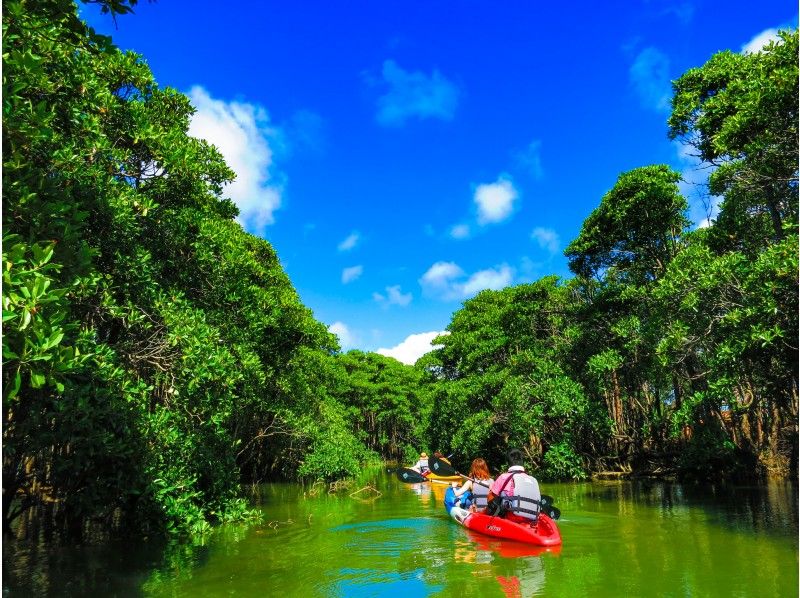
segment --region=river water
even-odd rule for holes
[[[265,514],[262,524],[223,526],[202,540],[165,545],[136,540],[81,546],[3,542],[3,596],[277,596],[364,597],[491,596],[519,598],[533,596],[798,596],[798,485],[778,483],[757,487],[692,487],[652,482],[601,482],[541,485],[543,492],[552,496],[563,515],[558,522],[564,542],[560,549],[544,550],[508,541],[498,541],[464,529],[449,519],[441,504],[446,485],[407,485],[384,471],[369,473],[348,489],[329,495],[325,488],[273,483],[258,488],[253,497]]]

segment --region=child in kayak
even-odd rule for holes
[[[469,473],[470,479],[465,480],[459,488],[455,488],[457,483],[453,481],[454,492],[455,498],[465,497],[455,504],[465,507],[469,506],[471,511],[483,511],[487,505],[487,497],[489,490],[493,483],[486,461],[481,458],[477,458],[472,461]]]
[[[487,512],[503,517],[518,523],[536,523],[541,507],[541,496],[537,479],[525,473],[522,452],[517,449],[511,449],[508,454],[508,459],[510,466],[507,472],[499,476],[491,486],[487,499],[492,506]]]

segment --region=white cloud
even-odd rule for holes
[[[474,195],[474,201],[478,209],[478,221],[481,225],[500,222],[506,219],[511,215],[515,201],[518,197],[518,193],[510,180],[501,176],[495,183],[478,185]]]
[[[274,213],[281,205],[282,185],[274,180],[282,178],[273,171],[273,145],[280,134],[278,130],[271,126],[268,114],[264,108],[253,104],[223,101],[212,98],[206,90],[199,86],[193,86],[188,95],[196,111],[190,122],[189,135],[205,140],[217,147],[228,165],[236,174],[236,179],[225,187],[224,191],[240,209],[239,221],[250,231],[260,235],[265,226],[274,222]]]
[[[423,355],[438,347],[431,344],[436,337],[449,333],[446,331],[433,331],[409,335],[406,339],[394,347],[390,348],[379,348],[376,352],[385,356],[392,357],[405,364],[412,365]]]
[[[474,273],[461,288],[462,295],[466,298],[486,289],[499,290],[511,284],[513,277],[513,271],[509,266],[504,264],[498,267],[484,270]]]
[[[513,280],[514,270],[505,264],[492,268],[479,271],[469,276],[464,280],[466,273],[456,264],[452,262],[437,262],[431,266],[419,281],[424,293],[447,301],[465,299],[484,289],[490,289],[497,290],[509,285]]]
[[[449,232],[449,236],[454,239],[464,239],[470,237],[470,226],[467,224],[460,224],[452,226]]]
[[[345,323],[338,321],[328,327],[328,331],[337,336],[340,344],[343,351],[346,351],[356,346],[358,342],[358,338],[348,327]]]
[[[756,35],[747,43],[742,46],[741,53],[745,54],[750,53],[757,53],[764,49],[768,43],[779,40],[778,32],[778,28],[771,28],[763,31]]]
[[[390,287],[386,287],[386,294],[385,296],[379,293],[373,293],[373,299],[377,302],[385,306],[395,305],[406,306],[412,301],[412,293],[403,294],[400,285],[395,285]]]
[[[531,177],[537,180],[543,178],[544,174],[541,158],[541,141],[535,140],[530,143],[526,149],[514,155],[516,162],[529,173]]]
[[[428,269],[419,281],[425,293],[429,295],[439,296],[447,300],[453,299],[458,297],[458,293],[454,293],[454,280],[463,276],[464,272],[458,265],[452,262],[437,262]]]
[[[639,53],[629,71],[630,80],[638,95],[644,107],[660,111],[670,111],[671,85],[669,75],[669,60],[667,56],[655,48],[649,47]]]
[[[389,85],[389,91],[378,99],[377,121],[384,126],[401,126],[412,116],[420,119],[437,118],[451,121],[458,103],[458,89],[435,69],[430,76],[420,72],[405,71],[392,60],[386,60],[383,64],[382,74],[384,82]]]
[[[360,240],[360,233],[354,230],[350,235],[337,245],[339,251],[348,251],[352,249],[357,245]]]
[[[342,272],[341,278],[342,284],[347,284],[359,278],[363,272],[363,265],[357,265],[352,267],[344,268]]]
[[[552,229],[540,227],[535,227],[530,236],[535,240],[542,249],[546,249],[550,254],[555,255],[560,250],[560,239],[558,234]]]

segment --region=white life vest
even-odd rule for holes
[[[534,521],[538,519],[539,514],[541,510],[541,496],[538,481],[530,475],[523,473],[516,473],[514,476],[514,495],[509,498],[507,503],[509,511],[517,515]]]
[[[429,471],[428,459],[421,459],[417,462],[417,466],[418,466],[421,473],[425,473]]]
[[[489,490],[494,482],[492,478],[484,480],[473,480],[472,484],[473,504],[480,509],[487,507],[487,498]]]

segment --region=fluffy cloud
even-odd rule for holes
[[[465,299],[484,289],[490,289],[497,290],[509,285],[513,280],[514,270],[505,264],[492,268],[479,271],[467,277],[466,273],[456,264],[452,262],[437,262],[429,268],[419,281],[424,293],[447,301]]]
[[[779,40],[778,33],[778,29],[774,28],[765,30],[755,36],[746,44],[742,46],[741,52],[745,54],[748,53],[758,53],[770,42]]]
[[[363,272],[363,266],[359,265],[351,267],[344,268],[342,272],[341,279],[342,283],[346,284],[355,280],[359,278]]]
[[[510,285],[513,279],[513,271],[509,266],[504,264],[498,267],[479,271],[471,275],[467,281],[462,285],[460,285],[461,293],[464,298],[472,296],[482,290],[489,289],[498,290]]]
[[[445,331],[433,331],[416,334],[412,334],[396,346],[391,348],[380,348],[375,352],[387,356],[392,357],[405,364],[412,365],[423,355],[438,347],[431,344],[434,338],[449,333]]]
[[[201,86],[194,86],[188,94],[196,111],[190,122],[189,134],[194,137],[204,139],[218,148],[228,165],[236,174],[236,179],[225,187],[224,191],[240,209],[240,221],[250,232],[261,234],[265,226],[274,222],[274,213],[281,205],[282,185],[275,180],[281,178],[271,171],[273,164],[273,146],[279,136],[277,129],[271,127],[268,114],[262,107],[252,104],[236,102],[227,102],[213,98]]]
[[[405,71],[392,60],[386,60],[383,64],[382,74],[384,83],[388,85],[389,91],[378,99],[377,121],[384,126],[401,126],[412,116],[420,119],[437,118],[451,121],[458,103],[458,89],[436,70],[430,75],[419,72]]]
[[[537,227],[532,231],[531,236],[538,244],[542,249],[546,249],[552,256],[559,252],[560,245],[560,239],[558,234],[552,229]]]
[[[337,247],[339,251],[348,251],[352,249],[357,245],[360,240],[360,233],[354,230],[349,236],[339,243]]]
[[[519,196],[511,181],[501,176],[495,183],[478,185],[474,195],[474,200],[478,210],[478,221],[481,225],[500,222],[506,219],[511,215],[515,201]]]
[[[342,350],[346,351],[355,347],[358,343],[358,339],[355,334],[351,331],[345,323],[338,321],[332,324],[328,327],[328,331],[337,336]]]
[[[467,224],[460,224],[452,226],[449,232],[449,236],[454,239],[467,239],[470,235],[470,226]]]
[[[644,107],[659,111],[670,111],[671,84],[669,74],[669,60],[666,55],[654,48],[649,47],[639,53],[629,71],[630,80]]]
[[[425,293],[429,295],[438,296],[448,299],[452,299],[453,289],[455,280],[464,276],[464,271],[456,264],[452,262],[437,262],[428,269],[419,281]]]
[[[412,293],[403,294],[400,285],[394,285],[385,289],[387,295],[383,295],[379,293],[373,293],[373,299],[377,302],[385,306],[393,305],[406,306],[412,301]]]

